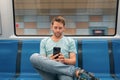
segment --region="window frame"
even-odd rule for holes
[[[88,36],[86,37],[90,36],[91,38],[91,36],[94,37],[98,36],[96,37],[105,36],[115,36],[117,33],[117,28],[118,26],[117,25],[118,21],[117,23],[118,19],[118,12],[119,4],[119,0],[117,0],[116,6],[116,10],[115,14],[116,12],[115,19],[115,29],[114,27],[115,31],[113,35],[89,35],[91,34],[87,35],[64,35],[67,36],[72,36],[77,37],[82,36],[80,37],[86,36],[84,37]],[[27,35],[23,34],[25,35],[20,35],[16,34],[16,30],[17,32],[16,27],[16,21],[15,8],[15,0],[12,0],[13,7],[12,5],[13,9],[13,20],[14,24],[13,22],[14,26],[14,32],[15,36],[37,36],[35,37],[42,36],[40,37],[45,36],[52,36],[50,35]],[[51,15],[47,15],[45,16],[49,16]],[[75,14],[75,16],[76,16],[76,15]]]

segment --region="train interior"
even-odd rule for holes
[[[49,26],[51,18],[57,15],[63,15],[67,20],[66,19],[67,25],[67,30],[65,33],[66,36],[71,37],[75,40],[75,42],[77,50],[77,61],[75,66],[81,67],[81,68],[86,70],[87,71],[94,73],[95,77],[99,78],[101,80],[120,80],[120,25],[120,11],[119,0],[64,0],[43,0],[45,1],[37,0],[0,0],[0,80],[43,80],[41,77],[32,66],[29,59],[32,54],[35,53],[39,53],[40,49],[40,44],[42,39],[51,36],[51,32]]]

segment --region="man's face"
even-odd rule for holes
[[[65,29],[65,26],[61,23],[55,21],[51,27],[51,29],[53,32],[55,37],[59,38],[60,37],[61,37]]]

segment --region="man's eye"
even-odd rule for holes
[[[61,27],[58,29],[63,29]]]
[[[57,27],[54,27],[54,29],[57,29]]]

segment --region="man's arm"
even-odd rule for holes
[[[73,39],[70,39],[69,42],[69,49],[68,49],[70,53],[69,54],[69,58],[65,58],[64,61],[65,64],[74,65],[76,64],[76,52],[77,54],[75,42]]]
[[[65,58],[64,61],[65,64],[74,65],[76,64],[76,54],[74,53],[70,53],[70,58]]]
[[[45,44],[45,40],[44,38],[41,42],[40,47],[40,55],[42,56],[46,56]]]

